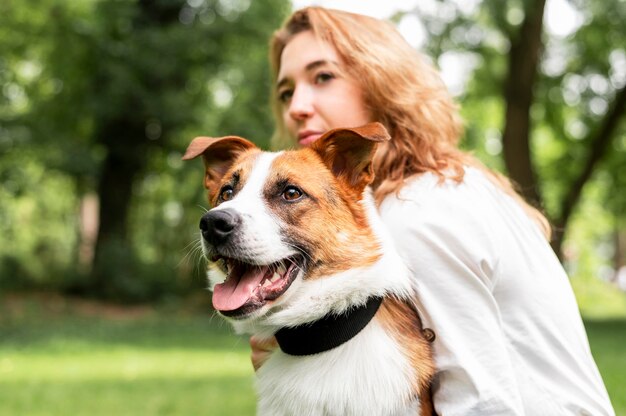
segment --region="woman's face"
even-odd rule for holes
[[[281,56],[277,87],[277,94],[282,106],[283,121],[291,137],[301,146],[308,146],[330,129],[341,127],[358,127],[371,121],[370,111],[366,107],[360,86],[353,80],[346,77],[345,71],[341,70],[342,63],[333,47],[315,37],[312,31],[304,31],[294,36],[284,49]]]

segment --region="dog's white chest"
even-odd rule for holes
[[[258,414],[262,416],[296,415],[309,416],[362,416],[367,415],[378,416],[415,415],[419,414],[419,404],[414,395],[413,383],[416,378],[415,372],[395,341],[373,320],[363,331],[350,341],[330,351],[315,355],[303,357],[293,357],[278,351],[258,370],[257,389],[259,395]]]

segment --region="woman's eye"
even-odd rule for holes
[[[294,201],[300,198],[303,194],[301,190],[296,187],[292,186],[289,186],[283,191],[282,196],[286,201]]]
[[[315,78],[316,83],[324,83],[329,81],[334,78],[335,78],[334,74],[333,74],[329,72],[321,72],[317,74]]]
[[[228,201],[232,199],[233,197],[233,189],[229,186],[225,186],[227,187],[222,188],[219,198],[223,201]]]
[[[292,97],[293,95],[293,91],[291,90],[282,90],[284,91],[279,91],[278,95],[279,101],[283,102],[284,103],[288,102]]]

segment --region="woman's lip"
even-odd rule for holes
[[[314,142],[316,140],[322,135],[322,133],[314,131],[304,131],[306,132],[299,133],[298,136],[298,142],[302,147],[308,146]]]

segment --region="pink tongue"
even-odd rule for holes
[[[236,277],[228,278],[225,282],[214,287],[212,299],[213,307],[219,311],[230,311],[238,309],[246,303],[252,296],[254,291],[260,284],[267,270],[265,267],[249,267],[239,279]]]

